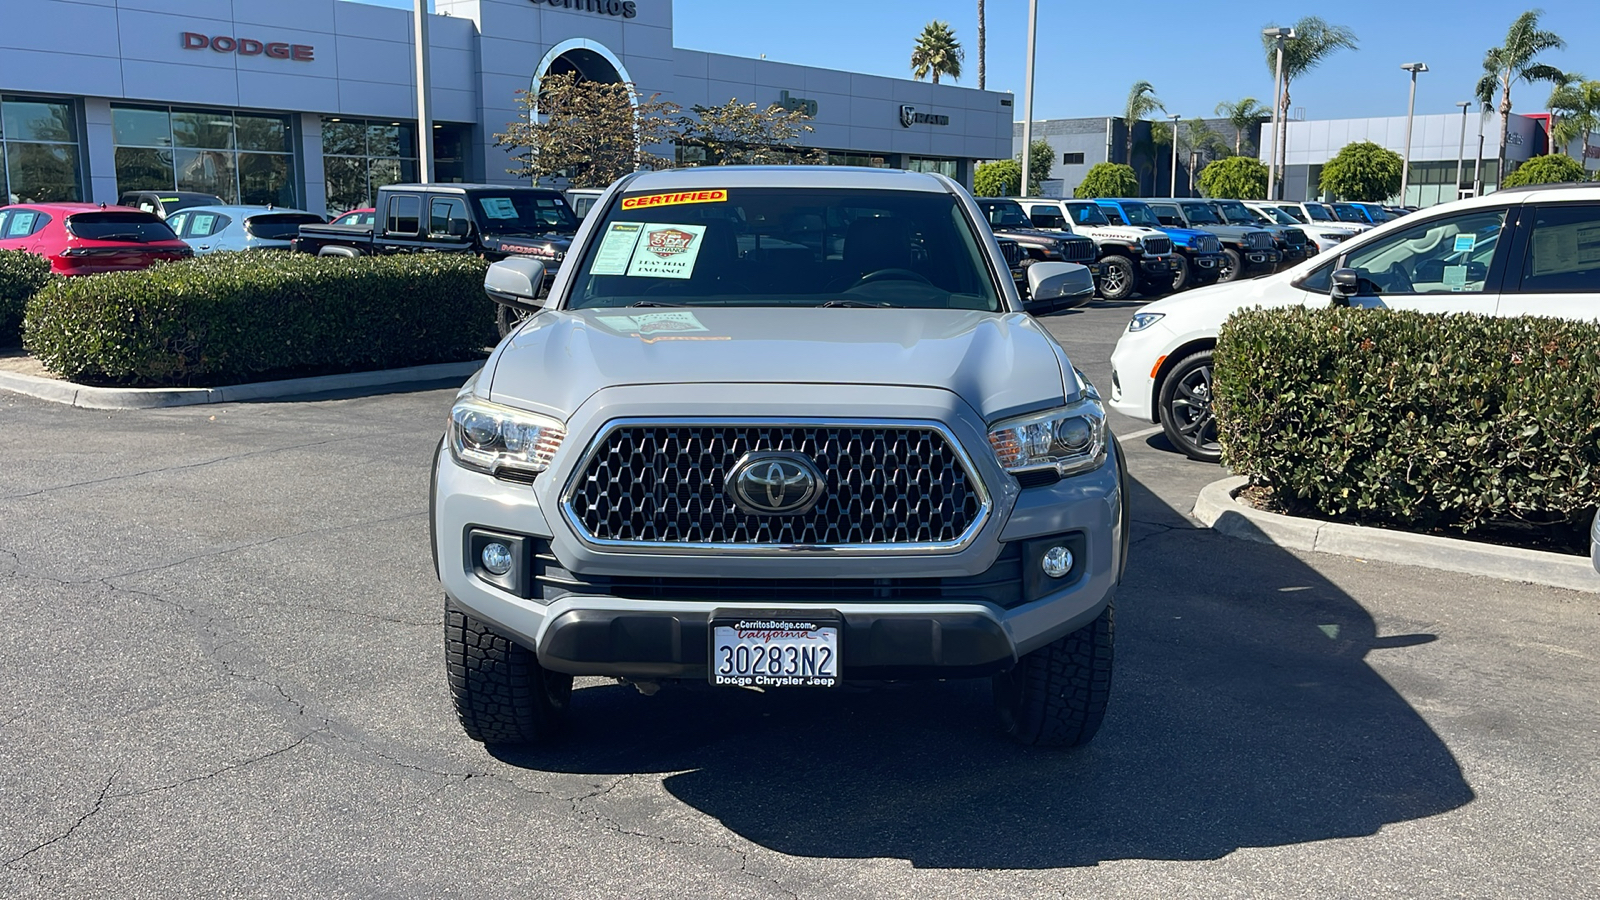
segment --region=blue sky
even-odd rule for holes
[[[1273,82],[1259,47],[1259,30],[1268,23],[1286,24],[1314,14],[1354,29],[1361,48],[1337,53],[1292,88],[1292,103],[1314,119],[1405,114],[1409,76],[1398,67],[1413,60],[1428,63],[1430,71],[1418,77],[1417,113],[1452,113],[1457,101],[1470,99],[1485,50],[1500,43],[1510,22],[1529,5],[1467,0],[1440,3],[1433,0],[1346,0],[1341,4],[1282,1],[1273,4],[1147,0],[1136,3],[1040,0],[1034,118],[1118,115],[1132,81],[1150,80],[1170,113],[1210,115],[1218,102],[1250,95],[1267,102]],[[957,84],[976,86],[976,0],[825,0],[675,0],[675,42],[679,47],[853,71],[909,78],[908,56],[917,32],[931,19],[948,20],[967,50],[966,71]],[[1015,91],[1021,116],[1027,21],[1025,0],[987,0],[988,89]],[[1547,63],[1600,78],[1600,19],[1593,0],[1543,0],[1543,25],[1567,38],[1568,50],[1548,54]],[[1519,86],[1512,91],[1516,110],[1539,112],[1550,90],[1544,85]],[[411,0],[362,0],[409,7]]]

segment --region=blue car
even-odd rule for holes
[[[301,225],[326,223],[326,219],[321,215],[301,210],[254,206],[201,206],[181,210],[168,217],[167,223],[198,256],[216,252],[261,249],[288,250]]]

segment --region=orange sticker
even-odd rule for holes
[[[622,209],[627,210],[696,203],[719,202],[726,202],[728,198],[727,190],[722,189],[668,193],[623,198]]]

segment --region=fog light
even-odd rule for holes
[[[1051,578],[1062,578],[1071,571],[1074,561],[1072,553],[1068,548],[1059,545],[1050,548],[1043,555],[1041,559],[1042,570]]]
[[[513,556],[510,548],[503,543],[497,542],[491,542],[484,546],[481,554],[482,562],[486,570],[497,576],[502,576],[510,572],[513,566]]]

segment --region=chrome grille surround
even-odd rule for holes
[[[1170,238],[1163,236],[1148,235],[1141,238],[1141,243],[1145,252],[1152,255],[1164,255],[1171,252],[1172,246]]]
[[[1246,242],[1246,246],[1251,250],[1268,250],[1273,248],[1274,242],[1272,235],[1270,233],[1262,231],[1247,232],[1245,236]]]
[[[947,427],[932,420],[844,419],[613,419],[595,436],[570,475],[560,503],[563,516],[581,542],[600,550],[664,553],[731,552],[759,556],[830,549],[853,555],[960,552],[972,544],[992,513],[992,500],[971,459]],[[746,451],[787,450],[810,455],[824,474],[823,498],[802,515],[753,517],[740,514],[724,496],[723,476]]]

